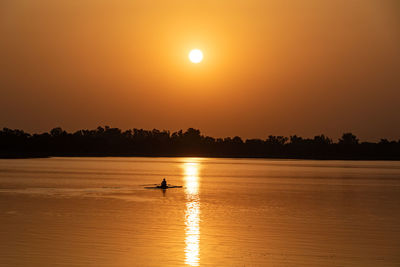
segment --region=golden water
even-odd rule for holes
[[[268,160],[255,159],[171,158],[52,158],[44,159],[0,160],[0,266],[400,266],[400,162]],[[170,184],[184,186],[181,188],[164,190],[144,188],[161,181],[164,176]]]

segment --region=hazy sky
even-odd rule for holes
[[[199,1],[149,0],[1,0],[0,5],[0,127],[19,128],[30,132],[47,131],[58,125],[70,131],[106,125],[122,128],[168,129],[175,130],[192,127],[201,129],[203,133],[217,137],[239,135],[246,138],[253,137],[264,138],[268,135],[298,135],[309,137],[323,133],[335,138],[345,131],[351,131],[364,140],[375,140],[381,137],[400,139],[400,0],[203,0]],[[191,48],[200,48],[205,55],[201,64],[190,63],[187,56]]]

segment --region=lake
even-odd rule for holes
[[[400,266],[400,162],[388,161],[335,161],[193,158],[128,158],[59,158],[0,160],[0,266],[292,266]],[[170,184],[184,187],[164,190],[151,188],[162,181],[164,176]]]

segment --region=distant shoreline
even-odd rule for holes
[[[49,133],[30,134],[23,131],[4,128],[0,132],[0,158],[6,159],[60,157],[194,157],[262,159],[341,160],[400,160],[400,141],[382,139],[378,142],[361,142],[353,133],[344,133],[337,142],[322,134],[309,138],[305,138],[295,135],[287,137],[270,135],[265,139],[248,139],[244,140],[239,136],[220,138],[215,138],[201,134],[200,130],[191,128],[184,131],[173,132],[169,131],[134,129],[124,131],[106,126],[90,130],[80,130],[73,133],[69,133],[60,128],[54,128]]]
[[[348,157],[344,158],[322,158],[314,157],[316,158],[296,157],[266,157],[246,156],[248,157],[240,156],[216,156],[208,155],[210,156],[200,155],[137,155],[115,154],[104,154],[100,155],[96,154],[87,154],[63,155],[58,155],[0,155],[0,159],[36,159],[55,158],[59,157],[72,158],[107,158],[105,157],[115,158],[119,157],[124,158],[177,158],[182,157],[205,158],[230,159],[266,159],[289,160],[308,160],[329,161],[333,161],[337,160],[342,161],[400,161],[400,158],[352,158]]]

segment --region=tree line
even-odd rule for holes
[[[336,142],[324,135],[318,135],[313,138],[303,138],[296,135],[288,137],[271,135],[264,139],[251,139],[243,140],[239,137],[215,138],[201,134],[200,130],[191,128],[175,132],[155,130],[131,129],[123,131],[119,129],[106,126],[91,130],[79,130],[70,134],[58,126],[49,132],[37,134],[30,134],[23,131],[4,128],[0,131],[0,157],[9,158],[64,156],[166,156],[229,157],[262,158],[287,158],[310,159],[359,159],[400,160],[400,141],[390,141],[382,138],[379,142],[361,142],[353,133],[344,133],[340,139]]]

